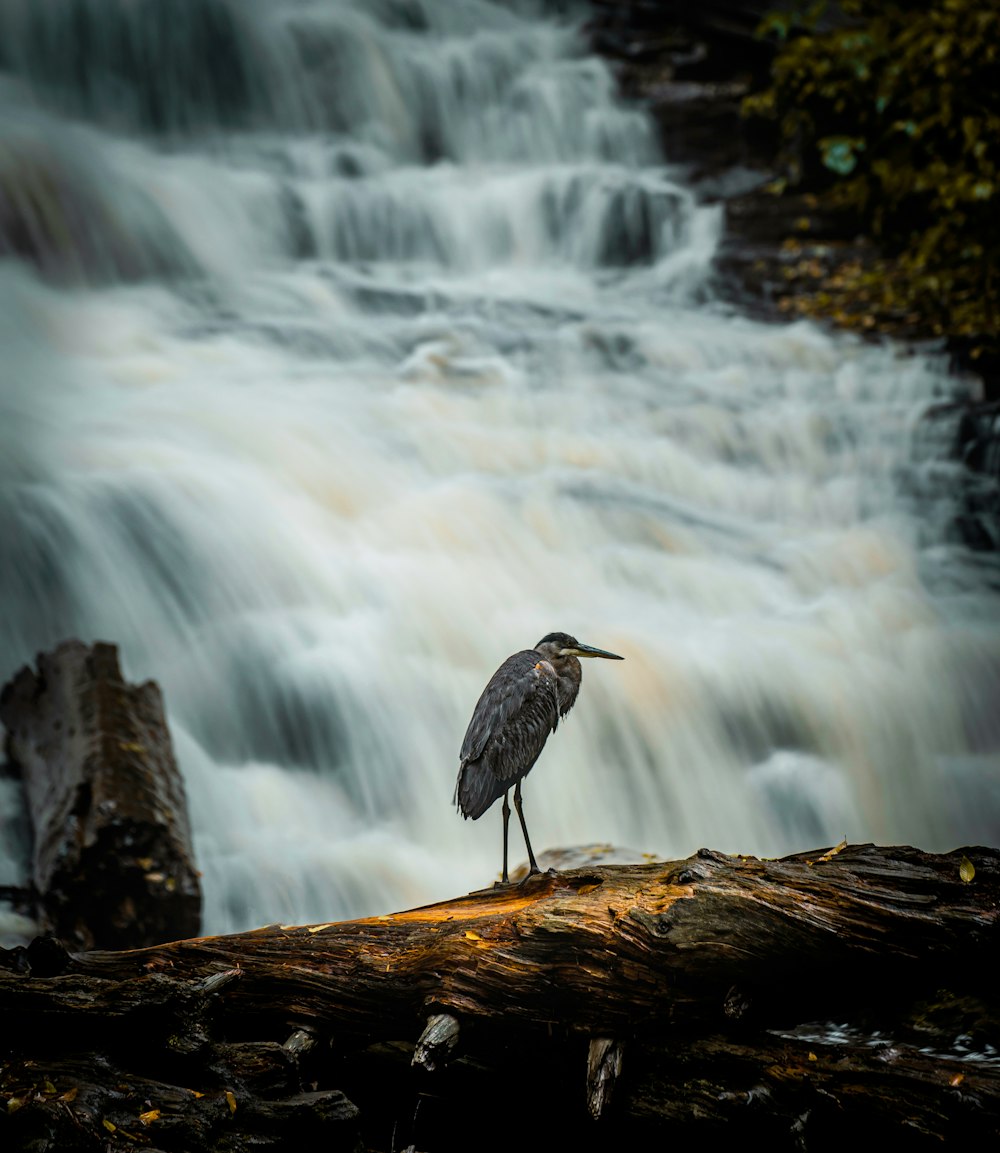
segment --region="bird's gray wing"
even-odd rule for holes
[[[559,721],[557,679],[551,666],[533,650],[524,650],[509,657],[494,674],[478,701],[464,739],[460,755],[463,764],[479,760],[486,752],[490,767],[499,779],[509,779],[523,775],[533,764],[548,736]]]

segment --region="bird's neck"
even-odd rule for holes
[[[574,657],[562,659],[557,665],[556,670],[558,679],[559,709],[560,716],[565,716],[574,705],[579,691],[582,676],[582,672],[579,660]]]

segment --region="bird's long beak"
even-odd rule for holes
[[[598,657],[607,659],[622,660],[625,658],[614,653],[580,643],[575,647],[562,650],[566,654],[589,658]]]

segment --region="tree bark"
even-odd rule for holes
[[[38,656],[38,671],[24,667],[0,693],[0,717],[7,729],[7,756],[23,779],[34,839],[33,879],[45,928],[78,947],[128,948],[197,934],[200,924],[200,885],[193,858],[183,782],[174,756],[158,686],[152,681],[135,687],[122,680],[116,646],[67,641],[51,653]]]
[[[176,942],[127,952],[70,954],[40,943],[7,960],[36,975],[0,973],[0,1011],[18,1054],[56,1072],[25,1106],[45,1111],[72,1089],[72,1073],[57,1063],[81,1052],[105,1055],[121,1085],[145,1078],[123,1105],[90,1086],[91,1115],[133,1131],[143,1100],[160,1109],[148,1136],[163,1149],[181,1148],[157,1121],[177,1108],[177,1084],[202,1093],[216,1103],[201,1149],[265,1138],[252,1111],[306,1108],[301,1093],[345,1093],[311,1114],[316,1131],[345,1149],[361,1136],[369,1148],[463,1148],[455,1134],[491,1149],[527,1141],[557,1125],[560,1137],[584,1148],[684,1134],[706,1136],[733,1120],[779,1149],[824,1149],[884,1132],[909,1149],[956,1139],[995,1142],[1000,1133],[997,966],[1000,943],[1000,851],[973,847],[943,855],[865,845],[768,861],[702,851],[685,861],[576,869],[389,916],[319,926],[271,926],[246,933]],[[500,1088],[522,1124],[482,1131]],[[156,1082],[171,1090],[157,1107]],[[536,1108],[547,1121],[526,1126]]]

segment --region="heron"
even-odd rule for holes
[[[529,876],[540,872],[531,847],[522,807],[521,782],[535,764],[549,736],[574,705],[580,689],[582,671],[579,658],[625,659],[617,654],[586,645],[565,633],[557,632],[546,635],[532,648],[514,653],[501,664],[479,698],[462,745],[454,801],[464,818],[479,819],[502,795],[503,799],[503,861],[502,884],[508,883],[508,826],[510,813],[509,792],[514,787],[514,804],[521,826],[529,860]]]

